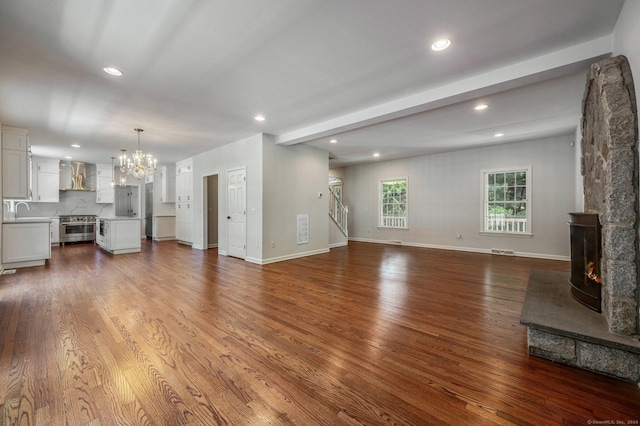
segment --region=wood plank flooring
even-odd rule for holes
[[[112,256],[89,244],[56,247],[47,266],[22,269],[0,278],[0,425],[341,425],[411,425],[452,424],[583,425],[605,421],[615,424],[637,424],[640,419],[640,389],[636,385],[533,357],[527,354],[526,329],[518,323],[531,268],[568,271],[569,263],[352,242],[327,254],[262,266],[218,255],[217,250],[199,251],[171,242],[143,241],[143,253]]]

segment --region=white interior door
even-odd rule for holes
[[[227,171],[227,221],[228,243],[228,255],[244,259],[246,256],[246,168]]]

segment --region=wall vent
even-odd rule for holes
[[[503,255],[508,256],[515,256],[515,254],[514,250],[492,248],[491,250],[491,254]]]
[[[402,245],[402,241],[400,240],[388,240],[389,244]]]

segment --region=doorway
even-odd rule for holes
[[[218,196],[218,174],[216,174],[204,177],[203,186],[205,198],[204,201],[204,247],[209,248],[214,248],[218,247]]]

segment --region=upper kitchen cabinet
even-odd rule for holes
[[[175,167],[165,166],[161,168],[161,203],[175,203],[176,199],[176,171]]]
[[[59,176],[60,162],[56,159],[42,158],[34,157],[32,160],[32,185],[33,197],[32,201],[37,202],[59,202]]]
[[[176,163],[176,190],[175,201],[179,203],[182,202],[192,202],[192,189],[193,185],[192,178],[193,174],[192,169],[193,160],[190,158]]]
[[[112,165],[98,164],[96,165],[97,172],[96,203],[114,203],[115,199],[115,194],[113,182],[114,182],[114,171]]]
[[[175,196],[176,206],[176,238],[180,243],[192,244],[193,240],[192,235],[193,211],[192,207],[193,183],[193,159],[191,158],[176,163],[176,192]]]
[[[2,178],[3,197],[9,199],[27,199],[31,198],[30,189],[30,172],[29,143],[28,130],[6,126],[2,126],[1,136],[2,142]]]

